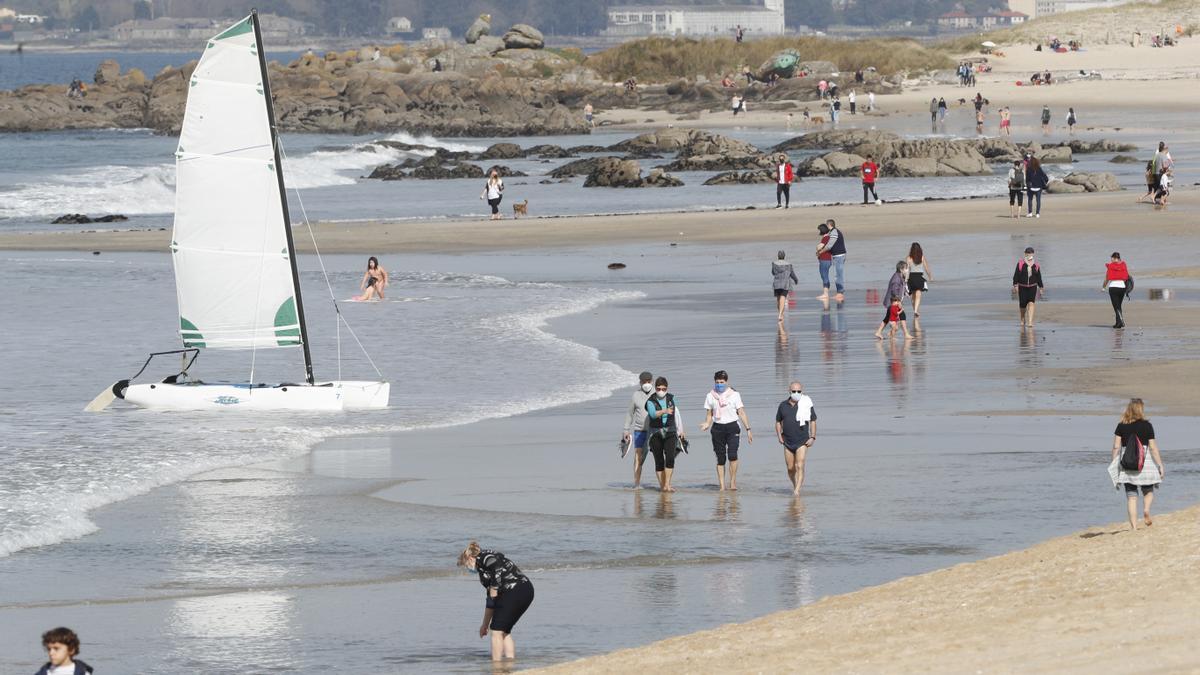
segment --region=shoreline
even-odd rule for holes
[[[619,673],[652,668],[705,673],[789,671],[798,663],[821,672],[959,672],[983,668],[991,671],[1080,672],[1159,670],[1192,673],[1200,658],[1200,648],[1190,639],[1200,627],[1200,616],[1193,610],[1200,599],[1200,578],[1193,573],[1196,557],[1194,547],[1200,504],[1171,513],[1155,515],[1153,527],[1126,533],[1126,524],[1099,525],[1014,552],[901,579],[757,619],[533,671],[549,673]],[[1144,592],[1116,592],[1112,588],[1123,579],[1137,584]]]
[[[437,219],[390,222],[364,221],[314,223],[313,229],[323,253],[457,253],[545,249],[599,244],[662,243],[766,243],[810,238],[817,222],[832,217],[854,238],[918,234],[922,236],[976,232],[1068,233],[1086,231],[1107,234],[1127,233],[1130,217],[1154,218],[1156,234],[1192,234],[1194,227],[1191,214],[1200,204],[1200,193],[1184,190],[1173,196],[1172,206],[1161,210],[1134,201],[1133,191],[1052,195],[1044,200],[1045,219],[1009,219],[1003,197],[973,198],[938,201],[892,202],[881,207],[857,205],[818,206],[779,210],[767,206],[768,189],[760,190],[764,208],[598,216],[562,216],[500,221]],[[0,250],[166,252],[171,237],[169,228],[151,230],[13,233],[0,233]],[[298,237],[297,248],[300,253],[314,253],[309,237]],[[739,220],[736,228],[730,227],[731,216]]]

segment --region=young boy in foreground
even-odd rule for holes
[[[93,668],[85,663],[74,658],[79,652],[80,643],[78,637],[70,628],[58,627],[45,632],[42,636],[42,642],[48,656],[49,661],[38,671],[36,675],[86,675],[93,672]]]

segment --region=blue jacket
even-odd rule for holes
[[[1045,189],[1049,181],[1048,177],[1040,167],[1035,171],[1026,166],[1026,190],[1034,190]]]
[[[74,671],[74,675],[87,675],[93,672],[93,668],[82,661],[74,658],[73,663],[75,668]],[[48,661],[35,675],[47,675],[51,668],[51,665]]]

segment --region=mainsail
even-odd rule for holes
[[[211,39],[191,78],[177,157],[176,204],[172,245],[180,320],[180,333],[185,346],[224,349],[270,348],[301,345],[302,337],[284,206],[268,109],[267,94],[253,19],[248,17]]]

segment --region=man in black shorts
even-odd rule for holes
[[[816,437],[816,424],[817,416],[811,399],[803,393],[803,388],[800,382],[794,380],[789,386],[789,397],[779,404],[776,417],[777,440],[785,449],[785,463],[789,478],[793,485],[793,494],[799,496],[804,479],[804,468],[807,450],[814,444]]]

